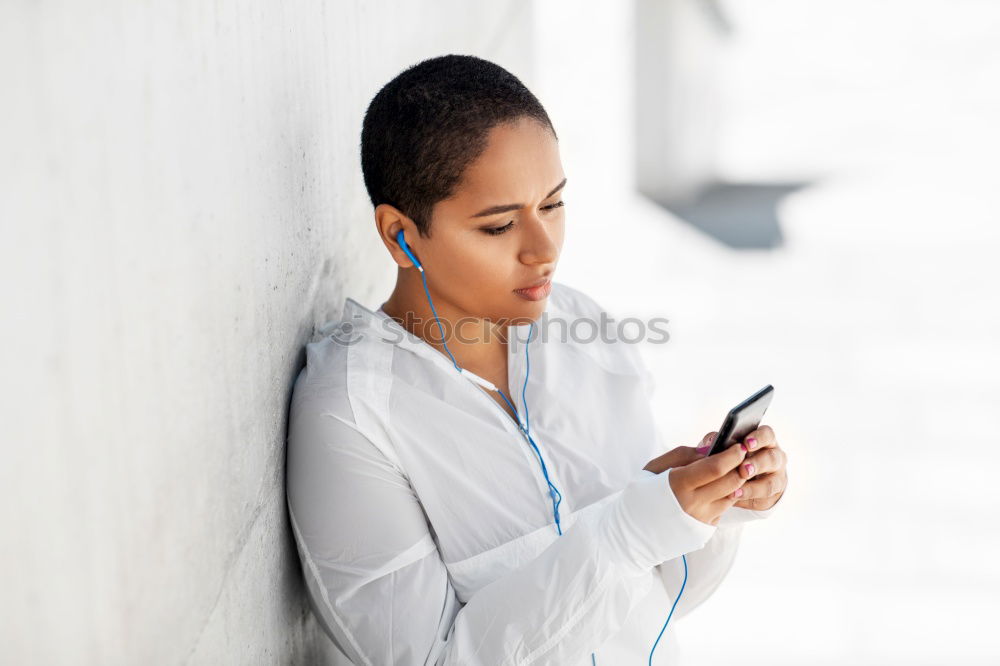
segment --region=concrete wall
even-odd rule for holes
[[[532,86],[532,4],[451,2],[311,2],[247,5],[231,2],[3,3],[0,7],[0,271],[4,305],[0,360],[3,521],[0,536],[0,639],[6,664],[317,663],[333,655],[308,610],[285,512],[283,465],[287,399],[313,327],[338,314],[346,294],[371,303],[389,293],[395,271],[376,237],[361,177],[358,144],[363,111],[377,88],[409,64],[444,52],[473,53],[505,65]]]

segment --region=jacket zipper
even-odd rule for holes
[[[474,390],[497,409],[500,409],[505,423],[512,424],[516,427],[519,435],[519,446],[521,442],[529,448],[527,452],[532,460],[537,457],[531,445],[526,432],[521,427],[519,422],[514,420],[494,399],[487,394],[487,390],[472,380],[459,374]],[[541,474],[539,466],[539,473],[541,476],[536,475],[536,479],[541,478],[543,485],[545,481],[544,474]],[[546,486],[544,496],[546,498],[551,498],[550,492]],[[550,481],[555,484],[552,472],[550,468],[549,473]],[[516,402],[512,394],[511,399],[512,403]],[[508,364],[508,386],[510,373]],[[534,468],[533,464],[528,466]]]

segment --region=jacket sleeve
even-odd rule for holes
[[[629,613],[656,582],[652,570],[659,563],[702,548],[717,529],[683,512],[663,474],[637,473],[621,493],[595,514],[576,520],[535,559],[480,589],[464,606],[458,601],[419,501],[403,473],[351,422],[319,410],[295,414],[289,426],[287,497],[292,526],[312,606],[327,634],[355,664],[566,664],[580,662],[620,629]]]
[[[684,583],[684,590],[674,612],[676,617],[683,617],[692,611],[712,595],[722,582],[733,565],[741,537],[742,525],[738,524],[718,529],[711,538],[701,549],[687,554],[688,576],[686,584],[684,582],[684,564],[680,556],[664,562],[657,566],[657,573],[670,598],[675,600]]]
[[[688,579],[675,611],[677,618],[688,614],[713,594],[729,572],[735,560],[744,524],[750,521],[767,518],[781,502],[781,497],[771,509],[756,511],[733,506],[723,514],[717,526],[719,528],[702,548],[686,555],[688,566]],[[671,598],[676,598],[684,579],[684,562],[678,557],[664,562],[657,566],[659,577]]]
[[[701,549],[687,554],[688,578],[684,585],[684,564],[680,557],[666,561],[656,566],[659,577],[670,597],[675,599],[683,583],[684,590],[674,612],[678,618],[687,615],[712,595],[722,582],[734,563],[744,524],[748,522],[768,518],[784,498],[784,493],[770,509],[759,511],[732,506],[719,518],[718,529]]]

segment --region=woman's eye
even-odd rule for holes
[[[511,221],[505,225],[500,227],[488,228],[484,228],[483,231],[491,235],[498,235],[504,233],[510,229],[515,224]]]
[[[485,228],[481,229],[486,233],[492,235],[499,235],[505,233],[515,225],[513,220],[501,227]],[[542,208],[545,210],[550,211],[565,205],[564,201],[560,201]]]

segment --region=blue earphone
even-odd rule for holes
[[[409,247],[405,239],[404,231],[401,228],[396,235],[397,242],[406,255],[412,260],[417,268],[422,272],[424,272],[422,266]]]
[[[499,394],[516,415],[517,410],[500,389],[490,382],[459,366],[447,346],[443,328],[437,315],[428,288],[424,268],[409,247],[405,240],[404,232],[401,228],[396,235],[397,243],[420,272],[426,296],[439,328],[443,344],[456,369],[462,374],[483,387]],[[525,424],[521,424],[518,417],[518,426],[530,443],[537,455],[552,499],[555,525],[560,537],[562,533],[559,512],[559,505],[562,499],[561,493],[551,481],[542,454],[530,435],[529,413],[525,394],[530,368],[528,353],[528,344],[525,349],[526,372],[522,390],[522,400],[525,410]],[[674,602],[667,619],[649,654],[649,666],[652,666],[652,655],[670,620],[685,587],[688,576],[688,568],[685,555],[681,554],[684,567],[684,578],[678,595]],[[529,327],[529,341],[533,330],[533,321]],[[592,664],[596,666],[596,657],[592,652]]]

